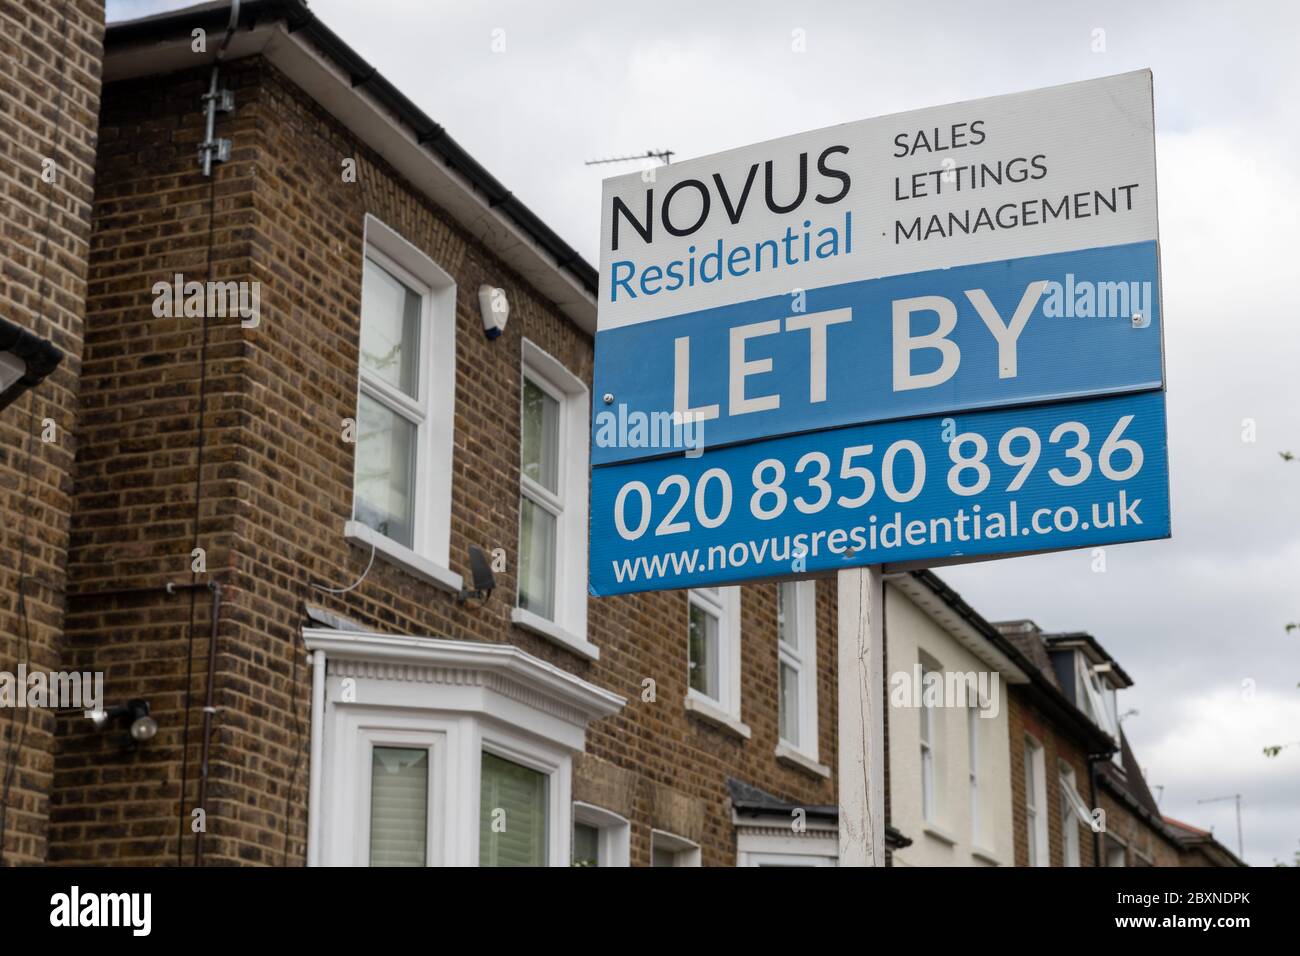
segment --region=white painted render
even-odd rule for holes
[[[973,838],[969,775],[968,715],[963,708],[938,708],[934,714],[935,820],[923,819],[920,709],[891,706],[887,695],[890,772],[890,823],[914,842],[893,854],[896,866],[969,866],[1012,865],[1014,855],[1006,675],[1001,675],[996,716],[978,718],[979,844]],[[942,671],[987,672],[990,668],[891,582],[886,587],[886,677],[901,670],[911,674],[924,655]]]

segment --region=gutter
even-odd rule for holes
[[[0,394],[0,409],[7,407],[25,391],[38,385],[58,367],[64,355],[56,346],[21,327],[0,317],[0,352],[11,354],[25,363],[26,371],[6,390]]]
[[[1098,773],[1103,788],[1107,790],[1132,812],[1143,820],[1147,825],[1176,849],[1181,851],[1182,843],[1178,836],[1162,818],[1153,816],[1135,797],[1104,773]]]
[[[486,197],[488,206],[520,227],[554,260],[556,268],[570,273],[593,298],[598,292],[598,271],[453,139],[440,124],[435,122],[319,19],[308,8],[302,0],[246,0],[239,9],[237,29],[250,30],[260,24],[284,20],[289,34],[301,33],[351,78],[353,88],[361,88],[402,122],[416,131],[418,144],[443,160],[446,166],[463,176],[476,192]],[[211,33],[223,29],[230,19],[230,3],[218,3],[107,26],[104,48],[173,40],[199,27]]]

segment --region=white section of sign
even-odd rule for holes
[[[953,266],[1157,239],[1152,77],[1146,71],[875,118],[792,136],[655,169],[605,180],[603,193],[599,328],[603,330],[798,290]],[[768,207],[790,205],[799,195],[800,154],[806,154],[807,180],[802,202],[783,213]],[[705,275],[718,268],[721,278],[701,282],[702,259],[711,254]],[[674,262],[683,281],[671,290]],[[687,282],[693,264],[697,281]]]

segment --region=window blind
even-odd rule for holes
[[[545,866],[547,861],[547,779],[544,774],[486,752],[481,757],[480,866],[491,867],[526,866]]]
[[[428,799],[428,751],[423,749],[375,747],[372,756],[371,816],[370,831],[370,866],[426,866]]]

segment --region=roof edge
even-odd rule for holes
[[[284,22],[287,33],[296,38],[300,35],[350,78],[354,90],[362,90],[414,132],[416,145],[442,160],[446,167],[462,176],[473,190],[481,194],[492,211],[525,232],[553,261],[552,267],[573,277],[577,286],[593,300],[598,293],[598,271],[480,163],[448,133],[310,11],[303,0],[244,0],[240,7],[236,33]],[[231,4],[222,1],[107,25],[104,41],[106,59],[113,50],[183,38],[188,43],[192,29],[223,32],[228,24]]]

